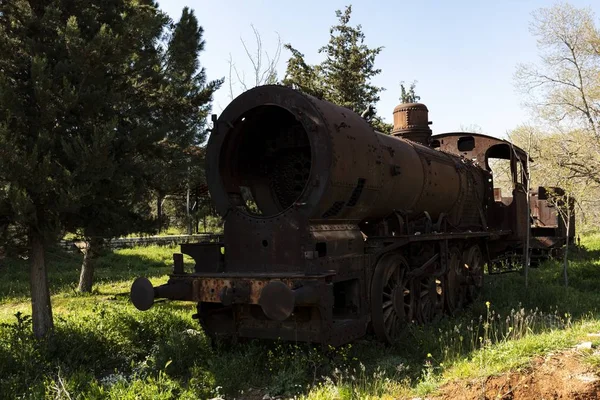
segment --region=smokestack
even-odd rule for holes
[[[431,123],[428,119],[428,109],[424,104],[418,103],[407,103],[396,106],[393,112],[393,128],[392,135],[410,140],[425,145],[429,145],[429,139],[432,134],[432,130],[428,127]]]

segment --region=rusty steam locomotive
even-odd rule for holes
[[[528,229],[532,233],[533,220],[528,210],[526,184],[526,152],[506,141],[483,135],[462,132],[432,135],[425,104],[402,104],[394,109],[394,128],[391,136],[376,131],[360,116],[347,109],[282,86],[260,86],[242,94],[230,103],[215,122],[207,147],[206,175],[212,201],[224,221],[224,242],[181,244],[181,252],[195,259],[194,271],[184,271],[183,254],[175,254],[173,270],[167,283],[154,288],[144,276],[132,283],[131,300],[140,311],[149,309],[157,297],[198,303],[195,317],[210,336],[278,339],[340,345],[365,335],[370,329],[381,341],[392,342],[407,323],[426,323],[445,313],[453,313],[474,299],[483,283],[484,269],[507,254],[523,253]],[[511,197],[504,197],[494,186],[494,177],[489,164],[493,157],[509,161],[513,188]],[[533,241],[541,246],[559,246],[564,229],[539,231],[546,240]]]

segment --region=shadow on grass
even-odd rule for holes
[[[130,398],[153,398],[139,392],[138,383],[148,381],[148,386],[157,385],[153,381],[164,373],[175,387],[179,396],[187,390],[194,394],[194,398],[211,398],[218,386],[231,394],[252,386],[260,387],[269,383],[272,369],[268,364],[273,356],[264,345],[252,344],[215,350],[187,313],[171,306],[157,306],[143,313],[126,308],[121,304],[101,304],[83,312],[55,319],[55,330],[51,336],[43,340],[37,340],[32,337],[30,317],[19,314],[16,322],[0,324],[0,399],[3,393],[10,393],[15,396],[43,396],[51,381],[58,379],[59,373],[65,385],[79,395],[94,398],[99,386],[107,384],[110,393],[112,384],[122,382],[114,387],[120,392],[110,398],[120,398],[122,390],[135,396]]]
[[[162,247],[153,246],[105,252],[95,260],[94,284],[99,285],[125,281],[132,281],[139,276],[145,276],[149,278],[158,277],[170,273],[172,264],[172,254],[179,251],[177,247]],[[67,292],[74,293],[78,283],[83,255],[70,253],[58,248],[53,248],[47,252],[47,264],[50,289],[52,295]],[[29,272],[30,265],[28,260],[13,258],[4,260],[0,266],[0,303],[9,300],[25,300],[30,294]],[[189,267],[189,259],[185,262]]]
[[[42,384],[39,378],[55,373],[60,366],[79,393],[91,393],[93,384],[117,373],[127,376],[130,382],[165,371],[182,393],[188,390],[200,397],[215,397],[215,387],[223,387],[221,393],[233,395],[249,388],[260,388],[262,393],[291,395],[302,393],[326,376],[348,383],[354,377],[365,385],[377,382],[376,371],[383,371],[388,379],[415,387],[431,379],[431,371],[440,371],[442,362],[447,366],[458,360],[471,357],[481,345],[480,337],[494,341],[504,338],[569,327],[570,321],[586,315],[595,315],[600,309],[599,246],[595,245],[573,251],[569,268],[569,288],[563,287],[561,261],[549,261],[530,271],[529,288],[525,287],[524,276],[517,273],[487,276],[483,293],[471,306],[455,317],[447,317],[429,326],[409,326],[395,346],[385,346],[369,337],[338,349],[323,351],[315,345],[256,341],[240,345],[212,348],[191,316],[189,303],[168,302],[157,304],[148,312],[138,312],[119,300],[111,305],[99,304],[91,315],[76,314],[67,316],[57,324],[57,333],[54,341],[45,347],[33,346],[31,339],[19,339],[18,334],[5,327],[0,332],[0,376],[8,377],[3,381],[19,389],[11,393],[23,393]],[[169,272],[168,263],[174,249],[163,249],[160,256],[150,249],[144,253],[107,254],[98,268],[98,277],[106,282],[128,280],[140,275],[159,276]],[[51,282],[58,277],[76,282],[79,271],[79,258],[71,255],[68,261],[51,260]],[[92,377],[79,378],[78,371],[91,371]],[[23,291],[28,292],[28,282],[23,272]],[[34,365],[42,365],[41,369],[34,371]]]

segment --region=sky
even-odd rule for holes
[[[251,51],[257,51],[252,25],[260,32],[264,50],[273,56],[279,35],[283,43],[289,43],[305,55],[306,61],[312,64],[320,62],[324,57],[317,50],[329,40],[329,28],[337,22],[335,11],[352,4],[351,26],[361,24],[368,47],[385,47],[375,60],[375,67],[383,70],[371,83],[386,88],[376,106],[380,116],[391,123],[393,108],[399,103],[400,83],[416,81],[416,93],[427,106],[434,134],[460,130],[465,127],[478,126],[484,133],[497,137],[506,137],[506,133],[529,120],[529,112],[521,103],[526,99],[515,88],[514,74],[519,63],[535,63],[539,58],[536,40],[529,30],[533,12],[540,8],[553,6],[553,1],[529,0],[432,1],[382,0],[305,0],[301,1],[269,0],[159,0],[159,6],[177,21],[184,6],[193,9],[204,31],[205,49],[200,56],[200,63],[206,70],[208,79],[229,78],[229,57],[249,82],[252,68],[241,41],[242,37]],[[213,113],[220,114],[230,101],[229,82],[225,83],[214,96]],[[600,16],[600,2],[572,0],[571,4],[577,7],[588,7]],[[278,66],[278,76],[283,78],[290,53],[283,48]],[[234,88],[234,95],[239,95],[242,90],[238,84]]]

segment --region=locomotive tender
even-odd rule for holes
[[[257,86],[233,100],[216,121],[207,146],[206,175],[211,197],[224,222],[224,242],[181,244],[181,252],[195,259],[194,271],[185,272],[182,254],[175,254],[173,271],[167,283],[154,288],[146,278],[140,277],[132,285],[131,300],[139,310],[148,310],[156,297],[197,302],[197,318],[209,336],[242,337],[314,342],[337,346],[365,335],[371,329],[381,341],[392,343],[405,325],[412,322],[427,323],[445,313],[454,313],[474,298],[483,284],[484,266],[510,252],[523,251],[527,231],[531,228],[526,189],[526,153],[507,141],[483,135],[464,132],[432,135],[427,108],[424,104],[402,104],[394,109],[394,127],[391,136],[375,131],[363,118],[352,111],[282,86]],[[512,198],[503,198],[494,188],[494,177],[488,163],[493,157],[510,161],[513,184]]]

